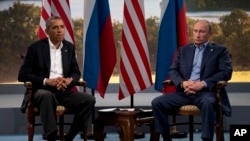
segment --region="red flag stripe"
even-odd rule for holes
[[[120,71],[120,79],[119,96],[119,100],[127,96],[131,95],[152,85],[152,82],[150,70],[149,57],[146,34],[146,26],[145,26],[143,1],[125,0],[124,3],[124,17],[122,35],[122,46],[121,50]]]
[[[40,24],[38,30],[38,35],[39,39],[46,38],[47,36],[45,30],[46,26],[45,28],[46,24],[45,26],[45,20],[49,18],[51,14],[50,15],[51,11],[51,7],[50,9],[51,2],[50,0],[46,1],[48,0],[44,1],[43,1],[42,5],[41,12]]]
[[[132,33],[129,35],[124,35],[122,39],[124,43],[124,49],[126,53],[128,56],[129,61],[132,65],[133,70],[136,75],[135,76],[138,80],[139,78],[138,82],[144,82],[142,76],[141,76],[139,67],[143,67],[145,66],[141,65],[141,61],[144,62],[143,58],[141,58],[145,55],[143,54],[144,50],[142,47],[142,42],[141,44],[140,38],[137,32],[133,22],[129,13],[126,7],[126,5],[124,10],[125,15],[125,19],[126,21],[124,25],[125,30],[127,30],[123,33],[125,33],[129,34],[126,31],[130,31]],[[138,47],[137,48],[130,48],[134,46]],[[142,60],[138,62],[135,62],[139,60]],[[124,40],[130,40],[128,41],[124,42],[126,41]],[[144,88],[144,86],[140,86],[143,88]],[[131,40],[130,37],[133,37]],[[134,53],[137,52],[139,53]],[[140,65],[142,66],[137,66]],[[127,26],[126,24],[127,22]],[[137,28],[139,28],[138,26]],[[131,50],[133,49],[133,51]],[[139,52],[140,51],[142,52]]]
[[[126,14],[125,15],[126,22],[128,23],[128,27],[131,29],[129,31],[133,32],[131,34],[133,37],[135,43],[137,47],[140,52],[140,56],[137,57],[140,57],[142,61],[145,68],[150,68],[149,59],[149,55],[147,49],[148,51],[147,45],[146,27],[144,20],[144,18],[140,18],[139,23],[140,21],[140,26],[135,27],[135,25],[132,18],[131,17],[128,10],[127,11],[127,7],[124,8]],[[138,7],[134,7],[136,8],[136,13],[140,13],[138,14],[138,17],[143,17],[143,15],[141,9],[138,9]],[[147,71],[147,76],[151,77],[151,74],[150,69],[146,69]],[[141,32],[137,30],[141,27],[145,27],[140,30],[144,32]],[[144,35],[146,36],[142,37],[140,37]],[[143,40],[145,41],[140,41]],[[139,62],[138,64],[140,64]]]
[[[73,30],[72,26],[70,10],[69,0],[61,0],[63,1],[55,0],[43,0],[40,23],[38,30],[38,36],[40,39],[43,38],[47,37],[45,30],[45,22],[49,17],[53,15],[57,15],[61,17],[63,19],[65,26],[65,39],[69,41],[74,44],[75,43],[74,38]]]

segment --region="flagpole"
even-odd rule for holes
[[[145,137],[145,133],[144,132],[136,131],[134,133],[134,139],[138,139],[143,138]],[[130,98],[130,108],[134,108],[134,95],[131,95]],[[135,127],[136,129],[136,126]]]
[[[134,108],[134,95],[131,95],[130,98],[130,108]]]

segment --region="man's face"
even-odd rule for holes
[[[62,41],[64,38],[64,34],[65,30],[64,27],[65,27],[63,22],[62,19],[54,19],[53,21],[52,19],[50,26],[46,29],[46,33],[47,33],[50,39],[53,43],[57,43]]]
[[[209,30],[209,26],[207,22],[201,21],[199,22],[197,22],[194,26],[193,31],[193,35],[194,43],[199,46],[200,45],[208,41],[211,34]]]

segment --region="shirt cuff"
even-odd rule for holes
[[[43,83],[44,86],[46,86],[46,79],[48,78],[44,78]]]
[[[207,88],[207,83],[204,81],[202,81],[204,85],[204,88]]]

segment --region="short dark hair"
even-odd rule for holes
[[[212,24],[207,20],[197,20],[196,23],[201,22],[206,22],[208,25],[208,29],[209,33],[212,33],[213,28],[212,30]]]
[[[50,28],[49,27],[51,24],[52,20],[59,19],[63,19],[61,17],[57,16],[52,16],[47,19],[45,24],[46,28]]]

